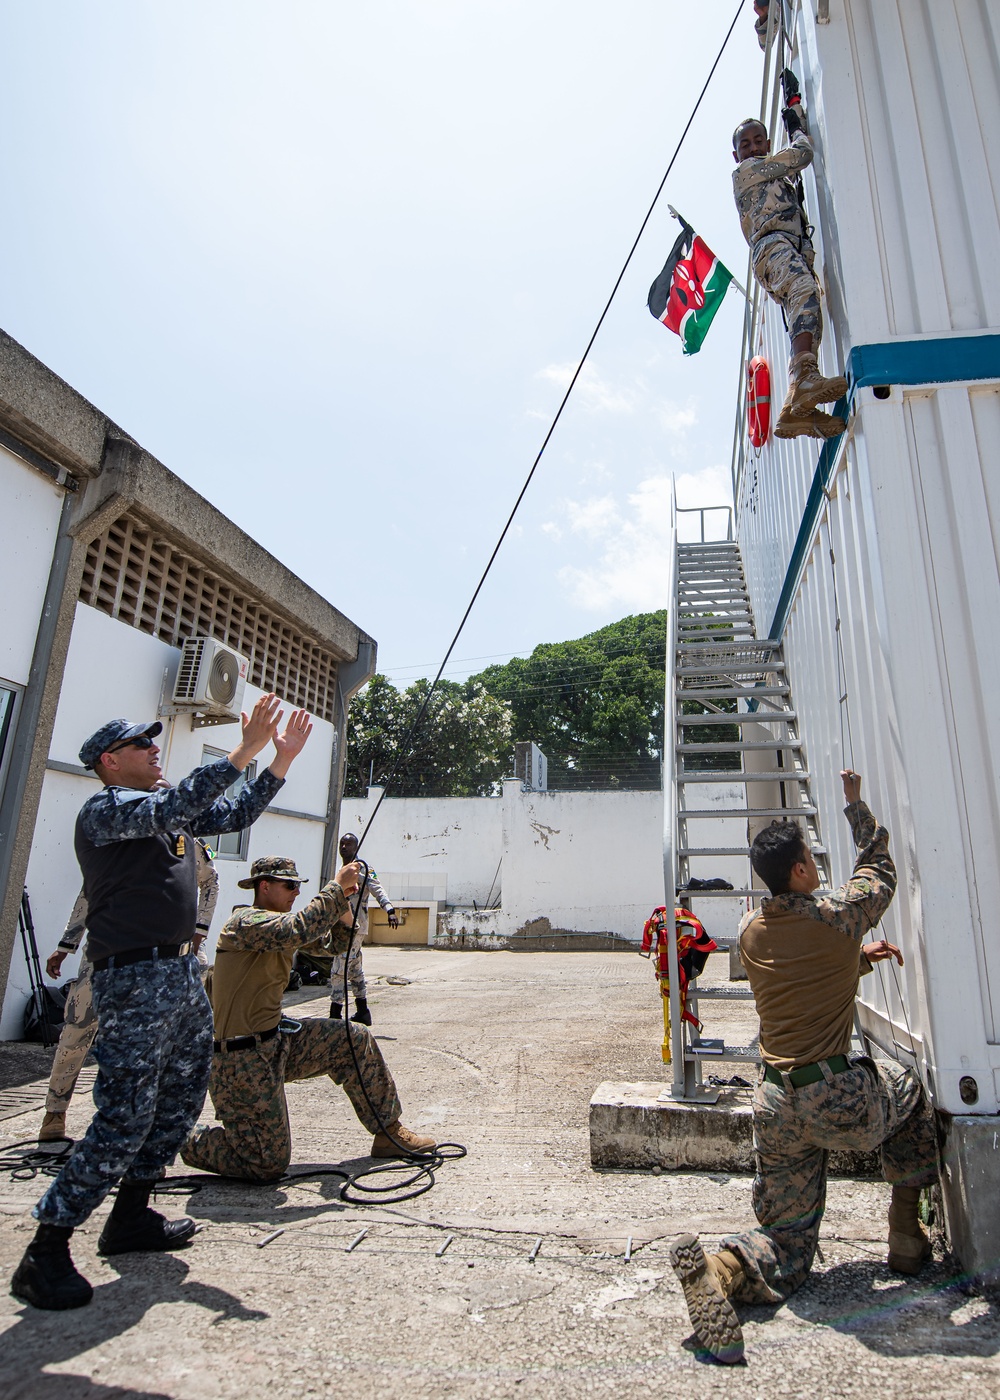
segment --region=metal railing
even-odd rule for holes
[[[676,505],[674,490],[672,486],[671,517],[671,526],[675,545],[677,541],[676,516],[680,514],[697,514],[700,518],[700,530],[699,543],[707,543],[724,541],[730,543],[733,539],[733,508],[729,506],[715,506],[683,508]],[[724,537],[712,537],[706,540],[705,525],[705,516],[710,513],[724,511],[726,515],[726,533]],[[672,600],[672,595],[668,593],[668,599]]]

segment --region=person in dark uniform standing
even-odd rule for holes
[[[99,1069],[93,1093],[96,1112],[86,1134],[32,1213],[40,1225],[11,1281],[13,1295],[41,1309],[64,1309],[86,1305],[94,1291],[72,1263],[68,1241],[118,1182],[116,1201],[97,1243],[102,1254],[171,1249],[187,1241],[196,1229],[189,1217],[170,1222],[147,1205],[152,1190],[192,1128],[204,1101],[212,1055],[212,1015],[192,946],[197,915],[196,836],[242,829],[254,822],[279,790],[290,765],[313,728],[306,712],[294,710],[280,735],[280,700],[265,694],[242,720],[242,739],[229,756],[198,768],[173,788],[159,788],[159,723],[135,724],[123,719],[109,721],[83,744],[79,759],[105,786],[85,803],[77,819],[75,843],[88,905],[88,946],[93,966],[93,1000],[100,1026],[94,1050]],[[274,742],[276,758],[232,801],[222,795],[267,743]]]

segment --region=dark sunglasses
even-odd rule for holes
[[[107,750],[108,753],[116,753],[128,747],[135,747],[139,749],[150,749],[154,744],[154,740],[152,736],[148,734],[143,734],[131,739],[125,740],[116,744]]]
[[[294,880],[281,878],[276,880],[275,883],[279,883],[287,889],[298,891],[301,886],[301,882]]]

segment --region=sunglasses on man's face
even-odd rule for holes
[[[295,880],[285,879],[279,879],[274,883],[278,883],[287,889],[298,892],[300,888],[300,882]]]
[[[134,747],[147,750],[153,747],[154,741],[152,736],[148,734],[143,734],[131,739],[125,740],[116,744],[107,750],[108,753],[115,753],[129,747]]]

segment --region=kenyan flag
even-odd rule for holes
[[[652,315],[682,338],[684,354],[693,354],[699,350],[732,279],[732,275],[688,224],[681,219],[682,230],[662,271],[650,288],[648,306]]]

